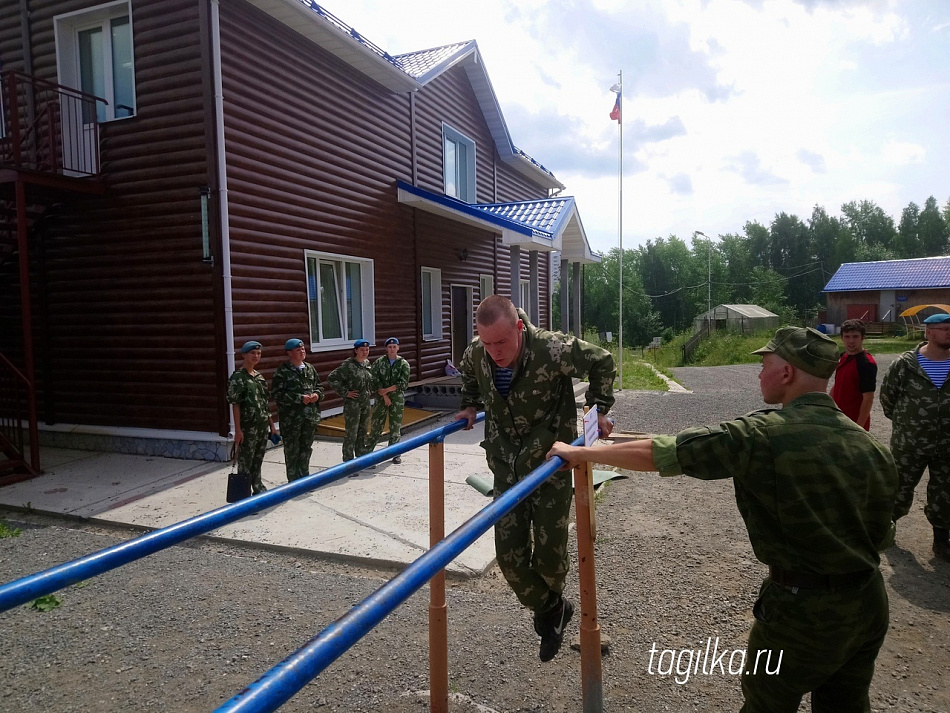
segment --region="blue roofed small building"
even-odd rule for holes
[[[901,314],[915,307],[950,304],[950,256],[935,257],[842,264],[823,290],[827,297],[827,321],[838,326],[846,319],[861,319],[867,322],[902,322]],[[928,313],[946,311],[936,307],[929,310],[925,307],[918,312],[924,318]]]

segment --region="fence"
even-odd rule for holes
[[[422,445],[429,444],[430,508],[430,549],[406,569],[217,710],[266,713],[277,709],[430,580],[430,701],[434,713],[448,713],[447,639],[444,567],[500,519],[517,506],[564,464],[559,457],[544,463],[445,538],[444,533],[444,456],[442,446],[445,436],[462,429],[466,422],[461,420],[274,489],[78,559],[0,586],[0,611],[4,611],[184,541],[319,488]],[[600,632],[596,612],[596,590],[591,522],[592,484],[590,463],[575,469],[575,484],[578,542],[581,583],[581,634],[584,713],[602,711]]]

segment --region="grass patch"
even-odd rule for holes
[[[16,537],[20,536],[22,532],[20,528],[12,527],[6,523],[0,520],[0,539]]]

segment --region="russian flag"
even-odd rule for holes
[[[616,98],[614,106],[609,115],[610,119],[620,122],[621,120],[621,95],[619,92],[616,94]]]

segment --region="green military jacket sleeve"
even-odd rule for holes
[[[284,362],[276,368],[272,382],[272,392],[277,405],[281,420],[289,417],[304,415],[319,420],[320,400],[312,404],[304,404],[302,399],[304,395],[317,393],[322,401],[324,390],[318,372],[311,364],[305,362],[299,370],[289,362]]]
[[[937,443],[944,442],[950,430],[950,378],[938,390],[916,359],[922,343],[916,349],[902,354],[891,365],[882,380],[879,397],[885,416],[893,422],[891,443],[893,449],[919,449],[932,446]]]
[[[234,372],[229,379],[227,389],[227,399],[229,403],[238,405],[240,409],[242,426],[265,424],[269,421],[269,396],[267,383],[262,374],[252,375],[242,367]]]
[[[375,382],[375,390],[396,386],[396,393],[403,393],[408,387],[410,376],[410,366],[407,360],[401,357],[397,357],[391,365],[387,356],[383,355],[373,363],[372,370]]]
[[[813,393],[801,396],[780,409],[766,409],[714,426],[688,428],[673,436],[660,436],[653,439],[654,463],[662,476],[684,474],[702,480],[733,478],[737,503],[758,560],[789,571],[838,575],[878,567],[878,552],[890,535],[891,512],[897,486],[897,470],[889,450],[842,413],[827,394]]]
[[[349,391],[357,391],[364,395],[369,395],[376,390],[374,378],[368,360],[362,364],[350,356],[328,375],[328,382],[335,392],[344,398]]]
[[[469,345],[459,365],[462,376],[461,408],[474,407],[486,411],[484,448],[490,458],[504,463],[521,477],[544,462],[544,457],[555,440],[572,441],[576,436],[577,410],[575,404],[572,378],[589,379],[586,403],[606,414],[613,405],[614,362],[610,352],[570,335],[539,329],[530,324],[524,312],[519,309],[518,313],[524,324],[522,352],[515,368],[508,397],[501,396],[494,384],[494,363],[477,338]]]

